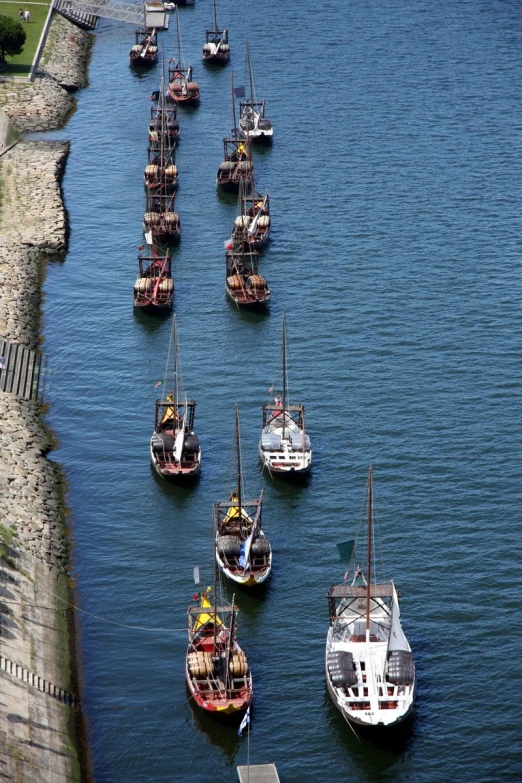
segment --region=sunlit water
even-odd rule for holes
[[[227,69],[206,70],[199,60],[211,6],[201,0],[180,12],[185,54],[201,86],[202,104],[196,111],[181,113],[179,212],[184,236],[174,256],[175,300],[185,385],[197,401],[196,428],[203,444],[203,476],[193,489],[173,488],[155,478],[149,464],[148,443],[153,425],[154,383],[163,377],[171,321],[136,317],[131,304],[144,206],[143,177],[150,92],[158,87],[158,69],[138,76],[127,67],[133,28],[103,21],[97,33],[88,88],[79,94],[78,111],[60,136],[73,143],[63,186],[71,225],[70,251],[64,263],[49,266],[46,283],[45,348],[50,356],[46,395],[61,446],[54,456],[67,470],[79,603],[90,615],[81,615],[85,703],[96,778],[99,783],[230,782],[247,758],[247,739],[200,714],[189,702],[184,680],[186,609],[193,593],[192,568],[200,564],[204,582],[212,579],[211,504],[229,491],[234,402],[240,403],[245,474],[252,493],[265,488],[264,523],[274,550],[273,577],[264,597],[239,592],[239,638],[251,661],[256,695],[249,749],[251,762],[276,761],[283,783],[326,781],[520,781],[520,592],[521,344],[522,16],[518,4],[498,0],[377,2],[219,3],[219,19],[229,27],[233,58]],[[374,465],[376,503],[388,573],[401,588],[403,624],[417,659],[419,696],[413,728],[405,743],[389,748],[356,738],[326,696],[324,669],[328,585],[343,578],[334,544],[351,536],[360,511],[369,463]],[[260,265],[273,293],[269,315],[239,314],[225,298],[223,245],[236,215],[235,199],[216,194],[215,174],[222,155],[222,136],[230,131],[230,72],[245,83],[245,40],[251,44],[257,90],[276,129],[274,148],[255,154],[256,186],[270,192],[274,238]],[[313,478],[303,487],[261,477],[257,454],[262,404],[280,372],[281,314],[288,314],[291,399],[305,403],[314,453]],[[159,631],[144,631],[103,623],[91,615]],[[172,52],[174,30],[160,35],[168,57]]]

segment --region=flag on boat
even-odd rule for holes
[[[241,98],[245,97],[245,87],[243,86],[239,86],[234,88],[234,94],[236,98]]]
[[[232,239],[229,239],[224,241],[224,246],[226,250],[230,250],[233,249],[233,243]]]
[[[138,250],[141,251],[144,249],[144,245],[140,245],[142,246],[138,246]]]
[[[158,381],[154,384],[154,388],[158,388],[162,383],[161,379],[160,381]]]
[[[244,716],[239,728],[238,732],[238,736],[242,737],[242,732],[247,726],[250,722],[250,706],[249,706]]]
[[[193,574],[194,572],[194,580],[195,584],[199,584],[200,582],[200,571],[199,566],[195,566],[194,569]]]
[[[350,563],[354,553],[355,545],[355,540],[349,540],[351,541],[344,542],[337,545],[338,552],[341,563]]]
[[[273,392],[274,388],[275,387],[270,387],[267,391],[268,394],[271,394]]]

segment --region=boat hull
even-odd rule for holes
[[[259,453],[262,464],[268,469],[271,474],[284,475],[292,476],[293,475],[306,475],[310,473],[312,461],[312,452],[305,452],[310,455],[306,463],[296,462],[291,462],[282,458],[281,458],[276,461],[268,457],[266,453],[259,443]]]
[[[172,481],[189,481],[199,478],[201,467],[201,453],[199,453],[197,462],[191,466],[184,466],[177,463],[160,463],[156,458],[151,445],[150,450],[151,461],[155,471],[162,478]]]
[[[225,289],[228,296],[232,302],[243,309],[258,310],[265,310],[270,300],[270,293],[262,297],[254,299],[239,298],[234,293],[226,284]]]
[[[326,682],[329,695],[334,704],[346,720],[355,727],[364,728],[374,732],[395,728],[404,723],[410,718],[413,710],[414,702],[413,699],[407,710],[402,712],[391,721],[387,722],[372,722],[355,716],[352,712],[345,709],[339,702],[336,695],[335,690],[331,684],[329,679],[328,672],[326,672]]]
[[[157,304],[150,302],[142,302],[135,299],[134,300],[134,307],[139,311],[150,315],[165,316],[169,314],[172,308],[172,298],[168,303],[162,304]]]
[[[235,572],[226,566],[219,554],[219,552],[216,548],[216,560],[221,571],[231,580],[244,587],[254,587],[263,584],[267,579],[271,572],[271,555],[270,558],[270,564],[262,573],[254,574],[252,572],[242,575]]]

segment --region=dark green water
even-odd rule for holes
[[[199,714],[187,700],[184,676],[186,609],[193,593],[192,570],[199,563],[206,582],[212,576],[211,504],[228,490],[234,402],[240,403],[245,471],[250,491],[265,490],[264,520],[274,551],[273,578],[263,598],[239,593],[239,637],[254,670],[255,703],[250,744],[251,762],[276,761],[283,783],[330,781],[518,781],[521,777],[520,579],[521,351],[522,17],[519,4],[492,0],[324,3],[220,2],[219,17],[229,28],[234,57],[228,69],[210,72],[198,61],[212,10],[204,0],[180,12],[186,60],[193,62],[202,93],[201,108],[181,115],[180,188],[177,204],[184,232],[173,262],[183,373],[188,392],[197,399],[196,423],[203,449],[202,479],[192,490],[169,487],[155,478],[149,465],[148,444],[153,424],[154,383],[163,376],[171,322],[136,317],[131,306],[144,205],[142,182],[150,92],[159,85],[157,71],[138,77],[127,68],[133,29],[104,21],[97,32],[88,88],[79,94],[79,109],[60,136],[73,142],[63,188],[71,222],[70,253],[63,264],[50,265],[46,282],[45,347],[49,354],[48,401],[69,481],[79,606],[84,669],[86,711],[97,783],[230,782],[247,756],[247,739]],[[388,572],[401,588],[403,624],[417,659],[419,696],[414,723],[406,742],[388,747],[356,739],[327,697],[322,666],[327,625],[326,589],[343,576],[334,545],[350,536],[359,513],[369,464],[374,464],[376,502]],[[214,182],[224,135],[230,130],[229,78],[244,81],[244,43],[251,43],[257,88],[277,133],[273,148],[255,156],[257,185],[271,194],[274,239],[261,264],[274,295],[269,315],[240,315],[225,298],[223,244],[235,219],[235,200],[217,195]],[[290,486],[261,477],[257,457],[262,404],[279,372],[281,314],[288,314],[291,397],[307,405],[307,427],[315,449],[312,479],[306,486]],[[160,631],[140,631],[107,624],[92,615]]]

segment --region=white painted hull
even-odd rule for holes
[[[312,450],[295,452],[291,449],[284,449],[280,452],[269,452],[263,449],[260,441],[259,448],[260,458],[264,466],[268,469],[270,473],[277,474],[306,474],[311,470],[312,456]]]

